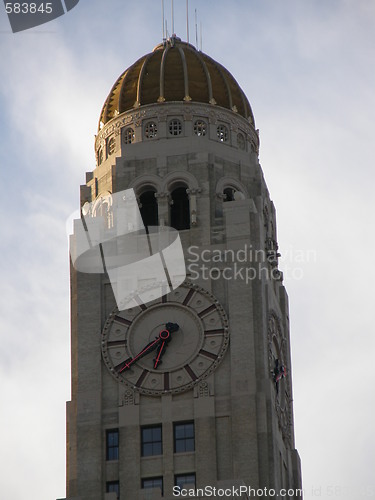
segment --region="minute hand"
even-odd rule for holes
[[[156,348],[156,345],[160,342],[160,338],[156,338],[155,340],[146,345],[142,351],[133,358],[130,358],[125,364],[119,371],[119,373],[120,373],[130,368],[130,367],[134,362],[142,357],[155,348]]]

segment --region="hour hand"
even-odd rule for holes
[[[152,361],[154,361],[154,368],[155,370],[162,361],[161,360],[161,359],[165,351],[167,346],[171,339],[171,333],[173,333],[179,330],[179,325],[176,323],[167,322],[169,323],[166,323],[166,329],[161,331],[160,331],[159,335],[160,341],[160,345],[156,358]]]
[[[157,353],[156,358],[152,361],[154,361],[154,369],[156,369],[161,362],[162,355],[163,355],[166,349],[168,342],[167,340],[162,340],[161,343]]]

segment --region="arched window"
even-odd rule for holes
[[[194,131],[195,135],[199,136],[205,136],[207,132],[207,127],[206,123],[202,120],[197,120],[194,124]]]
[[[103,162],[103,150],[101,147],[98,152],[97,158],[98,164],[99,165],[101,165]]]
[[[101,196],[96,200],[92,208],[92,217],[102,217],[107,228],[112,228],[113,224],[112,195],[108,193]]]
[[[246,144],[245,139],[242,133],[239,133],[237,136],[237,144],[239,149],[241,150],[245,150],[246,146]]]
[[[178,187],[172,191],[171,196],[172,200],[171,211],[171,227],[180,230],[190,229],[190,210],[189,199],[186,187]]]
[[[155,191],[149,190],[142,193],[139,199],[140,203],[140,209],[141,215],[143,222],[146,227],[151,226],[158,226],[158,206],[157,201],[155,195]]]
[[[156,123],[152,121],[148,122],[147,122],[144,128],[144,131],[146,139],[152,139],[157,137],[157,132],[158,132]]]
[[[170,135],[176,136],[181,135],[182,131],[182,125],[181,121],[177,119],[174,119],[169,122],[169,131]]]
[[[228,142],[229,136],[228,128],[224,125],[219,125],[217,128],[217,136],[220,142]]]
[[[224,200],[225,202],[232,201],[236,201],[245,199],[245,198],[244,194],[233,187],[226,187],[223,191],[224,196]]]
[[[130,127],[122,131],[122,136],[124,145],[125,144],[129,144],[133,143],[135,136],[134,129]]]
[[[115,152],[115,139],[116,138],[112,137],[107,140],[107,158]]]
[[[234,201],[235,200],[234,196],[235,192],[236,192],[234,188],[228,187],[224,189],[223,194],[225,195],[224,197],[224,201],[226,202],[230,201]]]

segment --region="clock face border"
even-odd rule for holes
[[[102,358],[111,375],[116,381],[145,395],[158,396],[168,393],[180,393],[189,390],[212,373],[221,362],[229,346],[229,322],[225,311],[214,295],[198,285],[185,281],[180,287],[146,305],[137,300],[137,296],[131,295],[128,300],[137,305],[120,312],[117,307],[111,312],[105,323],[101,336]],[[163,308],[170,311],[176,309],[176,317],[169,318],[168,314],[163,321],[182,322],[181,331],[174,334],[165,354],[165,368],[153,368],[144,358],[138,360],[131,369],[119,373],[118,366],[128,358],[134,357],[151,339],[160,326],[160,319],[163,315]],[[147,325],[154,314],[157,325],[148,331]],[[175,348],[176,355],[175,366],[170,360]],[[193,335],[188,334],[193,325],[197,325]],[[152,285],[144,288],[152,290]],[[155,383],[154,388],[149,384]],[[139,341],[135,340],[139,334]],[[151,352],[147,357],[152,357]]]

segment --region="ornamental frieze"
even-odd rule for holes
[[[258,151],[259,140],[258,133],[249,122],[244,117],[224,108],[219,108],[213,105],[205,105],[198,103],[189,102],[188,104],[184,103],[179,104],[171,103],[156,104],[145,106],[142,110],[138,110],[119,115],[115,117],[100,130],[96,137],[95,147],[96,149],[113,133],[119,134],[122,128],[131,124],[136,128],[142,125],[143,120],[150,118],[157,119],[164,122],[168,116],[182,116],[187,121],[193,120],[195,116],[201,118],[206,118],[209,123],[217,124],[221,122],[227,123],[230,127],[232,131],[243,131],[248,138],[255,151]]]

